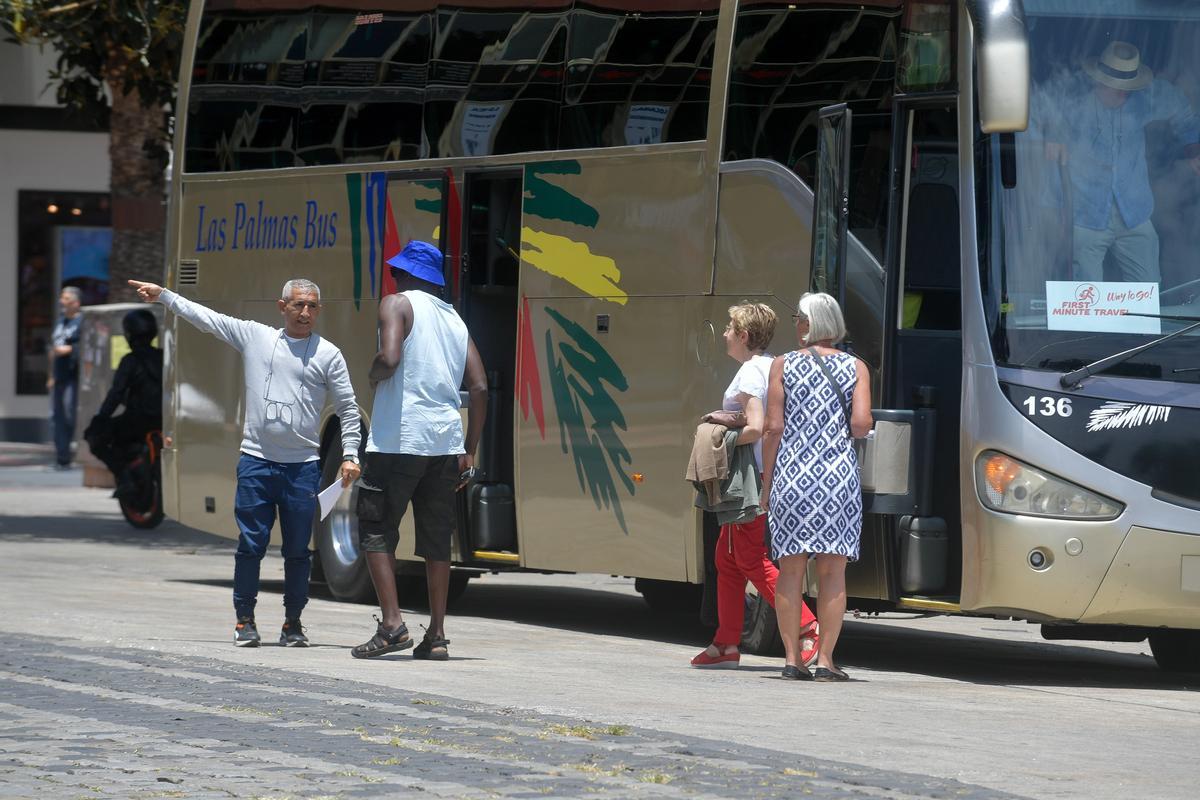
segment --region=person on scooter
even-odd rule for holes
[[[122,321],[123,332],[131,351],[122,358],[110,389],[84,434],[93,454],[107,466],[117,480],[114,496],[120,498],[136,492],[137,485],[128,468],[131,451],[142,443],[148,433],[162,428],[162,375],[163,351],[152,344],[158,333],[157,319],[149,310],[137,309],[126,314]],[[123,407],[123,414],[112,416],[118,407]]]

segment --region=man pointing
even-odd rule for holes
[[[237,475],[235,513],[240,535],[235,560],[233,599],[237,618],[233,643],[254,648],[261,643],[254,617],[259,581],[260,562],[265,555],[277,513],[280,524],[285,575],[285,620],[279,640],[283,646],[308,646],[299,615],[307,603],[311,558],[309,546],[319,480],[320,417],[329,393],[340,420],[343,456],[340,476],[345,487],[359,477],[360,416],[342,351],[313,331],[321,307],[319,286],[308,280],[295,278],[284,283],[278,306],[285,325],[281,329],[224,315],[152,283],[129,280],[143,301],[158,301],[203,332],[210,333],[242,353],[246,412]]]

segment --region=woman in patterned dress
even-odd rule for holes
[[[823,293],[806,293],[800,300],[795,318],[798,337],[803,348],[775,358],[770,371],[763,453],[764,463],[763,505],[768,508],[773,551],[780,568],[776,589],[776,612],[786,651],[785,680],[847,681],[846,673],[835,666],[833,656],[846,607],[845,572],[847,562],[858,558],[862,518],[862,501],[857,462],[852,439],[864,437],[872,426],[869,374],[863,362],[832,347],[846,336],[844,318],[835,298]],[[817,611],[821,632],[816,668],[810,673],[803,664],[798,647],[803,584],[809,556],[815,556],[819,583]],[[822,372],[821,362],[830,370],[832,381]],[[848,420],[844,406],[851,407]]]

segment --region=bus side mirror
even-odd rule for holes
[[[1030,83],[1029,48],[1022,0],[967,0],[965,4],[973,31],[980,126],[984,133],[1009,133],[1023,131],[1028,127]]]

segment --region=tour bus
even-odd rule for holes
[[[462,493],[454,551],[460,591],[469,575],[499,569],[629,575],[652,603],[680,598],[706,581],[715,533],[683,477],[696,421],[715,406],[735,369],[720,338],[732,303],[769,302],[781,320],[771,352],[796,347],[789,315],[804,290],[830,291],[847,309],[849,347],[870,367],[876,429],[859,446],[866,509],[861,557],[847,573],[851,607],[1012,617],[1042,624],[1047,638],[1143,641],[1165,668],[1200,669],[1200,415],[1198,159],[1187,159],[1200,87],[1200,7],[1177,0],[404,0],[197,0],[190,8],[179,88],[167,282],[174,290],[225,313],[278,325],[277,298],[286,278],[306,276],[322,287],[321,333],[344,350],[367,424],[378,299],[395,289],[384,262],[411,239],[433,242],[445,253],[446,296],[462,313],[484,360],[491,390],[478,479]],[[184,524],[233,536],[234,470],[243,415],[238,354],[185,323],[167,322],[164,483],[168,512]],[[371,599],[349,492],[313,533],[323,577],[337,598]],[[769,608],[749,597],[745,643],[769,647],[775,631]],[[337,417],[321,418],[325,486],[340,462]],[[403,524],[401,571],[414,573],[412,525]],[[1095,208],[1113,210],[1094,231]]]

